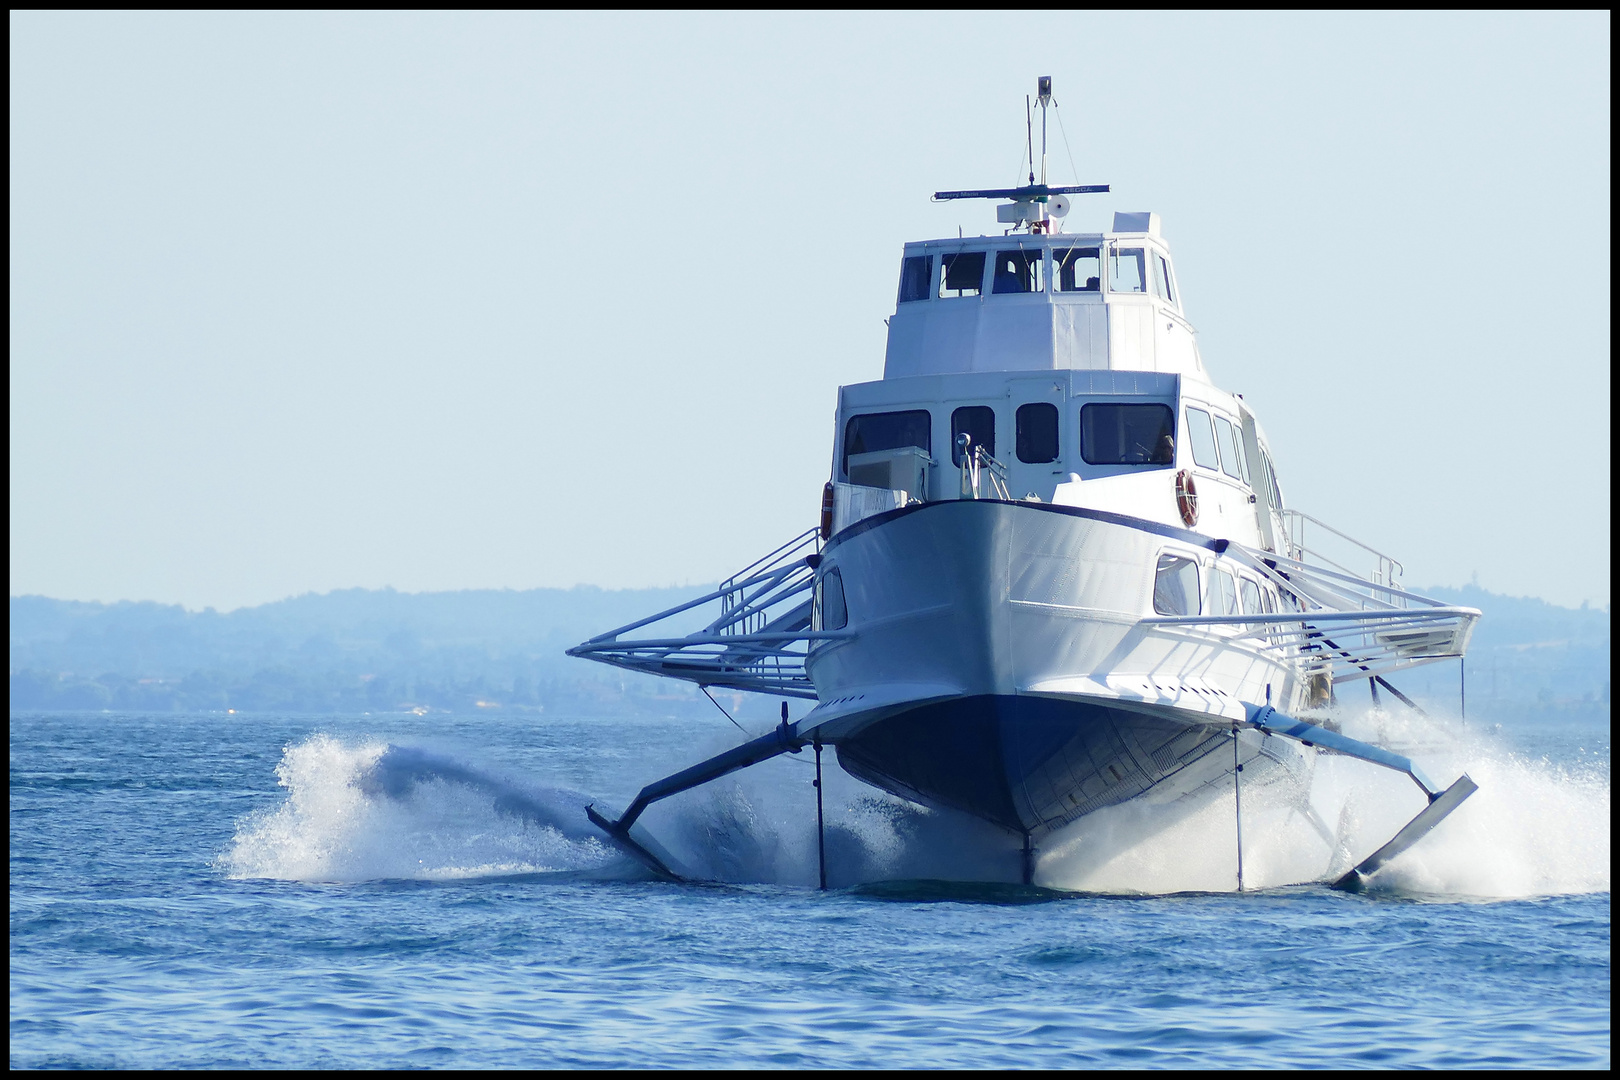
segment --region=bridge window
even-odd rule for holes
[[[1201,613],[1198,565],[1190,559],[1164,554],[1157,561],[1153,595],[1153,607],[1156,614],[1173,616],[1196,615]]]
[[[1153,258],[1154,266],[1154,291],[1156,295],[1172,303],[1175,303],[1172,287],[1168,262],[1164,256],[1155,253]]]
[[[1210,414],[1202,409],[1188,407],[1186,413],[1190,443],[1195,463],[1204,468],[1214,471],[1219,469],[1219,461]]]
[[[1053,249],[1054,283],[1054,292],[1099,292],[1101,267],[1099,249],[1094,248]]]
[[[939,298],[977,296],[981,294],[985,263],[985,252],[963,252],[941,255],[940,262]]]
[[[898,299],[902,303],[929,299],[930,264],[931,256],[904,257]]]
[[[1110,291],[1116,293],[1144,293],[1146,289],[1146,269],[1145,250],[1140,248],[1123,249],[1115,248],[1110,250]]]
[[[850,455],[915,446],[931,454],[931,415],[926,409],[868,414],[851,417],[847,423],[841,465],[843,476],[848,477],[848,463]]]
[[[1016,412],[1016,451],[1018,459],[1025,463],[1048,463],[1056,460],[1059,456],[1058,409],[1053,403],[1038,402],[1021,405]]]
[[[1115,404],[1091,403],[1081,409],[1081,457],[1089,464],[1137,464],[1170,465],[1174,463],[1174,414],[1169,406],[1157,403],[1135,404]]]
[[[962,453],[958,443],[958,436],[964,433],[968,435],[973,446],[982,446],[987,454],[995,455],[995,418],[993,409],[986,406],[967,406],[953,410],[951,422],[951,451],[953,464],[960,467],[962,463]]]
[[[1027,293],[1044,291],[1044,255],[1039,249],[1032,251],[1017,250],[996,252],[995,259],[992,292],[996,294],[1009,293]]]
[[[1232,423],[1223,417],[1216,415],[1214,419],[1220,450],[1222,470],[1228,475],[1239,480],[1243,479],[1239,447],[1240,443]]]

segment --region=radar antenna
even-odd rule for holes
[[[1050,76],[1039,76],[1037,84],[1037,100],[1042,110],[1042,153],[1040,181],[1036,182],[1033,159],[1032,112],[1030,101],[1026,95],[1026,131],[1029,160],[1029,184],[1018,188],[982,189],[934,192],[933,201],[965,199],[1010,199],[1012,204],[997,207],[997,222],[1011,224],[1015,227],[1027,224],[1032,232],[1045,232],[1050,228],[1050,219],[1063,217],[1069,210],[1069,201],[1062,196],[1072,194],[1109,192],[1109,185],[1083,185],[1049,186],[1047,182],[1047,111],[1052,99],[1052,81]]]

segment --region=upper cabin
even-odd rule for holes
[[[1205,377],[1193,328],[1184,315],[1171,256],[1154,213],[1116,213],[1110,233],[1088,235],[1038,232],[917,242],[905,245],[896,310],[889,323],[884,379],[967,372],[1086,369],[1158,372]]]

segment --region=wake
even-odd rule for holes
[[[343,882],[398,879],[437,880],[544,873],[597,873],[609,876],[627,869],[626,861],[598,835],[580,813],[587,797],[564,789],[526,786],[428,750],[370,740],[350,742],[318,733],[286,749],[275,773],[288,798],[276,808],[250,815],[239,824],[231,847],[215,864],[230,877]]]

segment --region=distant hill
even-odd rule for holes
[[[412,594],[358,588],[304,596],[227,613],[148,603],[85,603],[30,596],[10,598],[10,707],[14,710],[86,710],[358,712],[426,709],[665,713],[712,707],[686,684],[640,676],[566,657],[566,647],[700,594],[706,587],[627,590],[579,589],[489,590]],[[1606,609],[1571,609],[1469,587],[1421,590],[1436,598],[1480,608],[1485,614],[1474,634],[1468,665],[1469,715],[1487,715],[1494,709],[1608,708],[1610,679],[1610,612]],[[1447,662],[1395,676],[1396,685],[1413,696],[1440,702],[1456,700],[1458,665]],[[768,712],[771,704],[762,700],[750,708]]]
[[[1609,710],[1611,614],[1608,608],[1565,608],[1534,598],[1504,596],[1473,586],[1454,588],[1436,586],[1415,591],[1445,602],[1478,608],[1483,614],[1473,633],[1466,662],[1468,715],[1491,719],[1535,713],[1580,711],[1605,713]],[[1431,665],[1392,677],[1392,683],[1414,696],[1454,705],[1458,697],[1459,669],[1455,662]]]
[[[415,594],[357,589],[305,596],[225,613],[149,603],[84,603],[29,596],[10,598],[10,702],[12,710],[90,709],[294,711],[325,712],[551,707],[668,709],[695,697],[692,688],[568,658],[565,649],[587,638],[702,594],[704,587],[613,591],[581,586],[573,589],[489,590]]]

